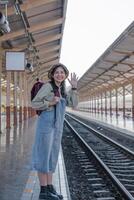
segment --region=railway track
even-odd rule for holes
[[[115,141],[116,141],[124,146],[125,146],[131,150],[132,151],[134,151],[134,137],[131,135],[125,134],[118,129],[117,131],[117,129],[113,129],[112,127],[105,126],[105,124],[103,124],[98,121],[96,121],[92,119],[88,119],[88,120],[81,117],[77,115],[71,114],[71,116],[73,116],[77,119],[83,122],[92,128],[107,136]]]
[[[80,199],[84,200],[91,199],[104,200],[125,199],[134,200],[134,153],[116,142],[101,134],[97,132],[97,131],[67,114],[65,122],[68,129],[71,129],[71,135],[63,136],[63,141],[67,140],[69,145],[70,137],[73,145],[72,150],[69,155],[70,156],[73,150],[73,156],[74,156],[73,160],[77,158],[78,166],[81,166],[81,176],[85,176],[85,182],[87,181],[88,185],[87,188],[92,188],[88,197],[81,198],[77,197],[77,200]],[[64,150],[66,145],[64,143],[63,148],[63,152]],[[65,156],[65,163],[66,159],[70,159]],[[71,198],[74,200],[75,197]],[[70,131],[67,132],[70,133]],[[85,194],[88,192],[84,193]]]

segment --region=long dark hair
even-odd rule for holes
[[[65,81],[63,81],[60,86],[61,96],[64,98],[66,98],[67,95],[66,90]],[[56,95],[59,88],[57,87],[53,78],[52,77],[50,82],[53,88],[54,93],[57,97],[57,95]]]
[[[69,71],[65,71],[68,70],[63,66],[65,65],[60,64],[58,65],[53,66],[53,69],[51,70],[51,74],[49,74],[50,80],[51,78],[51,82],[55,95],[56,93],[59,88],[56,86],[53,76],[55,72],[58,67],[62,67],[65,72],[66,76],[68,72]],[[67,95],[66,92],[65,80],[63,81],[62,82],[60,86],[60,89],[62,97],[65,98],[66,98]]]

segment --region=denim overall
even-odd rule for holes
[[[38,116],[36,131],[35,140],[33,148],[32,161],[32,168],[42,173],[55,172],[56,165],[58,160],[58,156],[60,148],[61,141],[63,129],[64,118],[65,112],[66,100],[62,97],[59,102],[56,105],[53,110],[49,111],[43,111],[39,117]]]

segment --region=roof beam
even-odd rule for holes
[[[38,55],[39,57],[43,56],[43,60],[44,59],[48,57],[51,55],[51,56],[57,54],[58,53],[59,54],[57,50],[53,50],[51,51],[47,51],[49,52],[43,51],[39,52]],[[45,58],[44,57],[45,55]]]
[[[60,45],[56,45],[56,46],[49,47],[44,49],[41,49],[41,54],[44,54],[52,52],[60,49]],[[39,53],[40,53],[40,52],[39,51]]]
[[[58,46],[54,46],[53,48],[49,48],[44,50],[39,51],[37,54],[37,56],[41,56],[43,53],[43,55],[47,54],[48,55],[50,53],[54,53],[52,52],[56,51],[60,49],[60,45],[56,45]],[[30,57],[30,58],[34,57],[33,53]]]
[[[59,57],[59,53],[55,54],[54,54],[47,57],[45,57],[42,59],[40,59],[40,63],[42,64],[47,62],[51,59]]]
[[[37,70],[32,73],[33,75],[37,73],[41,75],[43,74],[41,73],[47,73],[51,65],[55,64],[59,62],[59,59],[56,59],[49,61],[42,65],[41,66],[39,69],[35,69]]]
[[[89,90],[89,96],[91,94],[92,96],[93,92],[101,93],[103,91],[107,91],[112,90],[116,88],[118,88],[129,85],[130,84],[134,81],[134,78],[132,77],[130,78],[128,79],[130,80],[126,79],[128,80],[124,79],[125,80],[121,83],[122,82],[116,82],[116,80],[114,84],[109,84],[109,86],[106,86],[102,85],[96,86],[96,89],[92,88],[94,89],[90,92]],[[87,88],[84,88],[85,92],[87,91]]]
[[[117,61],[118,62],[110,60],[105,60],[105,62],[108,62],[114,64],[118,64],[116,65],[121,64],[131,66],[133,66],[134,68],[134,64],[130,63]]]
[[[37,7],[42,6],[46,4],[53,3],[51,2],[56,2],[56,0],[27,0],[27,2],[20,5],[19,4],[21,11],[26,11]],[[15,14],[15,10],[14,7],[9,7],[7,12],[9,16]],[[4,12],[4,11],[5,10],[1,11]]]
[[[45,45],[47,43],[55,41],[62,38],[62,34],[57,34],[59,35],[52,35],[41,38],[39,40],[35,39],[37,40],[33,43],[33,47],[36,47],[41,45]],[[5,49],[8,50],[13,50],[20,51],[24,50],[29,46],[26,44],[22,44],[17,47],[9,49]],[[51,47],[44,47],[46,48],[46,52],[48,48],[51,49]],[[60,44],[59,47],[60,49]]]
[[[41,66],[41,73],[43,70],[47,70],[45,71],[48,72],[48,69],[50,66],[59,62],[59,59],[55,59],[51,61],[49,61]]]
[[[126,72],[121,72],[117,70],[111,70],[114,71],[118,72],[118,75],[116,76],[111,77],[110,80],[110,81],[114,81],[117,85],[119,82],[120,81],[116,81],[115,78],[122,78],[123,76],[124,80],[128,80],[129,82],[130,78],[131,77],[127,78],[125,75],[125,73],[130,73],[131,71],[131,69]],[[106,79],[99,77],[98,81],[99,79],[104,81],[104,83],[108,83],[107,84],[112,86],[113,84],[112,82],[112,84],[108,82],[108,79]],[[101,88],[103,86],[103,82],[102,85],[100,82],[98,86],[97,84],[96,87],[100,86]],[[91,81],[91,84],[95,82],[97,81],[93,81],[92,83]],[[88,88],[88,83],[87,86]],[[107,74],[106,76],[108,76]],[[89,86],[90,88],[90,85]]]
[[[63,23],[63,18],[60,18],[46,22],[41,23],[31,27],[27,29],[28,31],[32,33],[37,31],[44,30],[51,27],[59,25]],[[16,31],[14,32],[8,33],[0,37],[0,42],[12,39],[16,37],[18,37],[27,33],[26,32],[25,30],[18,30],[20,31]]]
[[[105,79],[105,80],[100,77],[99,77],[98,81],[99,79],[103,80],[103,83],[98,83],[100,84],[95,86],[96,88],[100,87],[99,88],[105,87],[105,88],[107,87],[102,84],[104,83],[108,84],[110,88],[115,88],[117,84],[118,87],[119,85],[122,86],[124,85],[124,81],[126,85],[126,82],[128,86],[128,83],[132,81],[133,79],[133,77],[131,77],[127,78],[125,75],[126,72],[122,73],[120,71],[116,71],[120,74],[120,76],[118,75],[113,77],[113,79],[111,76],[110,81],[114,81],[114,83],[109,83],[108,80]],[[86,91],[87,88],[90,88],[95,87],[90,85],[94,83],[95,82],[91,82],[89,86],[88,83],[86,87],[84,87]],[[122,83],[118,81],[114,80],[117,78],[121,78],[119,77],[123,77],[124,79]],[[128,70],[128,74],[129,72],[130,71],[132,70]]]
[[[36,42],[32,45],[34,46],[38,46],[43,45],[50,42],[60,39],[61,39],[62,35],[63,34],[58,34],[58,35],[43,37],[44,38],[37,40],[39,41],[34,41]]]
[[[128,55],[129,56],[134,55],[134,54],[133,50],[132,52],[123,51],[119,50],[114,50],[112,51],[119,54]]]

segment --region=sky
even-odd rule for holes
[[[117,38],[132,22],[134,19],[134,0],[68,0],[67,11],[62,43],[60,63],[61,62],[66,65],[70,72],[75,72],[79,78],[88,70],[91,66],[103,53]]]

